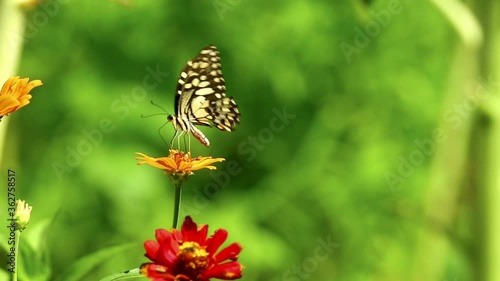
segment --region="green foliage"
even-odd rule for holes
[[[432,155],[428,155],[405,177],[398,171],[414,150],[422,150],[415,143],[432,137],[432,132],[442,121],[449,74],[457,39],[447,20],[434,6],[424,1],[400,1],[400,13],[390,13],[385,25],[379,18],[392,1],[375,1],[370,7],[357,1],[237,1],[233,0],[187,1],[60,1],[50,0],[27,15],[27,33],[19,75],[42,80],[45,85],[34,90],[31,104],[12,115],[3,166],[17,171],[18,196],[33,206],[32,222],[54,218],[46,232],[46,247],[38,252],[23,244],[23,253],[33,258],[43,256],[50,267],[36,270],[51,275],[46,280],[95,280],[105,276],[135,268],[146,261],[141,243],[154,237],[155,228],[171,228],[173,189],[167,177],[159,170],[135,164],[134,153],[141,152],[154,156],[165,156],[173,130],[169,124],[159,130],[166,142],[156,132],[166,121],[166,116],[141,118],[162,111],[150,104],[151,99],[172,113],[177,76],[185,63],[207,44],[216,44],[220,50],[228,94],[235,97],[241,112],[241,123],[233,134],[202,127],[213,145],[207,149],[192,139],[192,155],[210,155],[227,159],[214,171],[198,171],[185,185],[180,216],[191,215],[197,223],[210,224],[210,229],[226,228],[229,232],[228,242],[239,242],[245,247],[239,258],[245,267],[243,280],[277,280],[290,281],[319,280],[411,280],[419,232],[428,228],[422,204],[428,181]],[[439,280],[472,280],[464,254],[452,239],[448,265]],[[333,241],[332,251],[320,249],[328,257],[319,259],[316,250],[326,240]],[[151,88],[145,86],[144,78],[156,71],[160,74]],[[48,19],[45,25],[36,24],[39,13],[45,13]],[[365,31],[378,22],[379,31],[371,37]],[[398,184],[388,183],[386,173],[398,176]],[[359,30],[365,33],[364,44],[357,44]],[[129,243],[136,245],[126,252],[118,246]],[[356,49],[347,56],[342,44]],[[41,280],[25,276],[22,280]]]
[[[71,265],[64,273],[59,276],[57,280],[72,281],[82,280],[96,267],[104,262],[108,259],[110,259],[119,254],[123,254],[124,253],[131,248],[132,245],[125,245],[119,246],[106,248],[95,252],[85,257],[80,259]]]

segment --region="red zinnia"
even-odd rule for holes
[[[237,260],[242,248],[238,243],[234,243],[224,248],[217,253],[218,249],[225,241],[228,235],[227,231],[223,229],[219,229],[211,236],[207,238],[208,229],[208,225],[203,225],[199,226],[187,215],[180,231],[176,229],[169,231],[162,229],[157,229],[155,235],[157,241],[149,240],[144,243],[146,251],[145,256],[154,262],[142,264],[141,269],[141,273],[154,281],[207,281],[211,278],[215,278],[227,280],[233,280],[241,277],[243,266]]]

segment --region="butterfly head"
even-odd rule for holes
[[[167,118],[167,122],[172,123],[174,127],[174,129],[178,130],[177,129],[177,126],[178,124],[176,116],[172,115],[168,115]]]

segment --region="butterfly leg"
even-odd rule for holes
[[[181,149],[180,141],[181,137],[185,136],[186,131],[185,133],[185,131],[180,131],[179,136],[178,134],[177,140],[178,150],[182,150]]]
[[[178,137],[180,138],[182,136],[184,148],[188,150],[185,152],[190,152],[190,136],[188,132],[183,131],[182,133],[183,134]],[[180,145],[179,148],[180,149],[181,149]],[[186,140],[187,138],[187,142]]]
[[[174,149],[173,148],[174,141],[178,133],[178,130],[175,130],[174,136],[172,138],[170,142],[170,149]]]
[[[181,130],[176,130],[173,137],[172,138],[170,145],[171,149],[173,149],[174,141],[177,140],[177,145],[176,149],[179,150],[181,150],[180,141],[181,137],[185,134],[185,132]]]
[[[162,128],[168,123],[166,123],[161,126],[160,127],[158,130],[158,135],[159,133],[160,137],[167,146],[167,142],[166,140],[161,133]],[[172,147],[172,142],[171,144],[171,149]]]

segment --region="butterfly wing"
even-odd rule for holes
[[[177,86],[176,93],[176,115],[180,117],[185,118],[195,125],[216,126],[219,130],[234,131],[235,127],[240,121],[240,115],[237,105],[232,97],[226,97],[226,91],[225,82],[222,74],[219,53],[215,46],[209,45],[203,49],[196,57],[187,62],[180,75]]]

